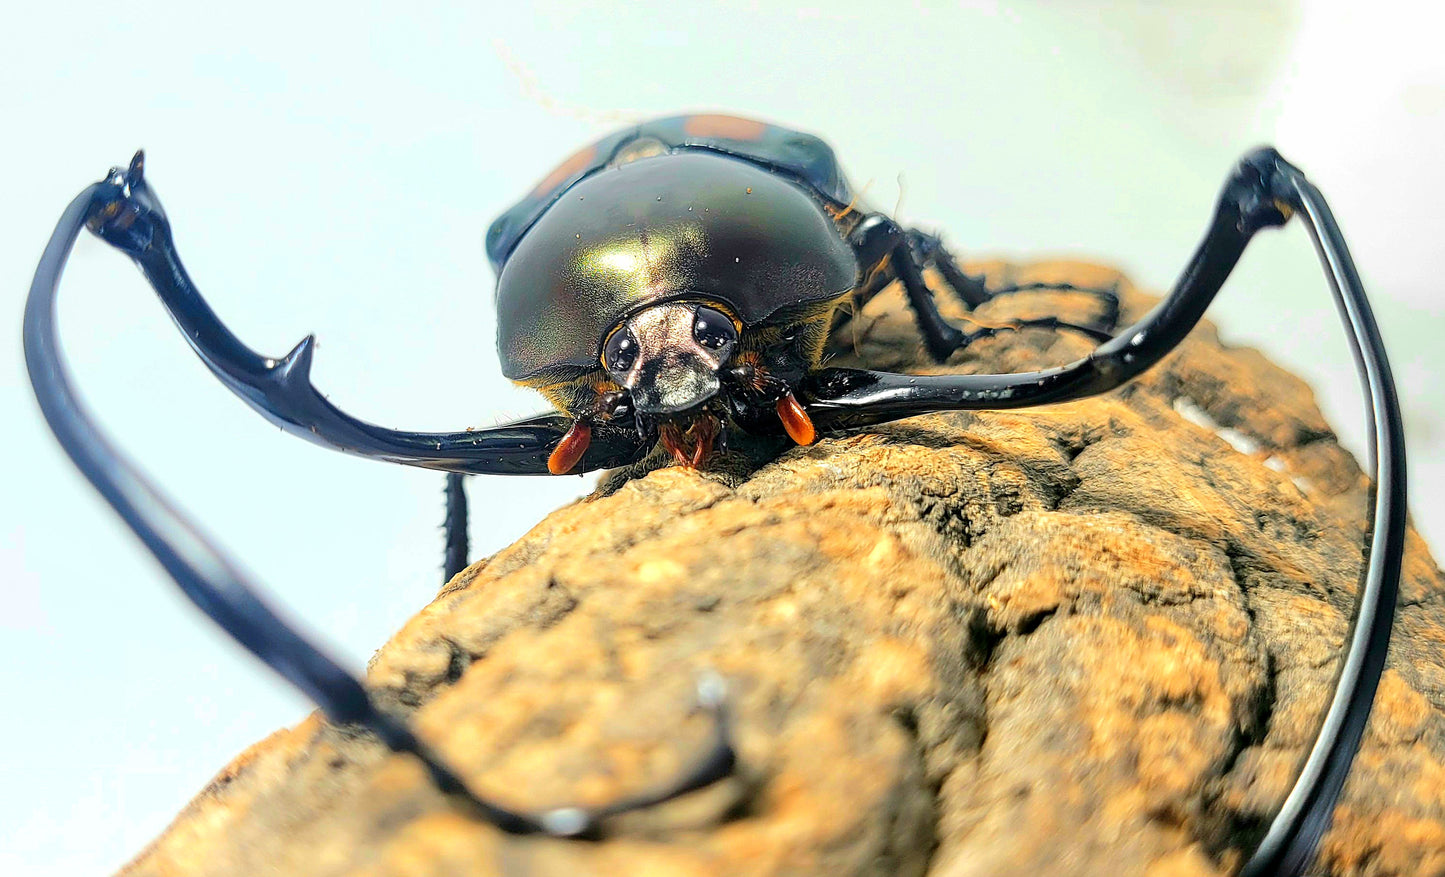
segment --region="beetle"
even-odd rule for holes
[[[180,261],[165,212],[145,179],[143,155],[81,192],[62,216],[37,270],[24,318],[27,362],[40,407],[66,451],[194,601],[235,637],[316,701],[333,721],[364,726],[395,750],[418,756],[441,787],[505,831],[594,837],[611,815],[659,803],[728,776],[736,766],[722,684],[709,676],[699,687],[699,701],[715,718],[712,744],[688,770],[656,790],[592,812],[566,807],[535,815],[510,810],[473,794],[401,721],[379,710],[362,685],[274,615],[230,561],[108,444],[81,410],[59,354],[53,306],[62,267],[83,226],[135,260],[198,355],[219,379],[271,422],[310,441],[344,452],[448,472],[447,574],[465,566],[465,505],[460,478],[469,474],[565,474],[633,464],[659,449],[686,467],[706,466],[735,432],[810,442],[930,411],[1030,407],[1113,390],[1159,361],[1195,326],[1255,233],[1299,216],[1310,231],[1353,343],[1369,411],[1376,487],[1366,569],[1338,686],[1296,786],[1243,870],[1248,874],[1298,873],[1308,863],[1359,744],[1388,645],[1402,556],[1405,520],[1404,444],[1399,408],[1382,341],[1342,234],[1319,190],[1272,148],[1251,151],[1229,172],[1205,235],[1169,296],[1138,322],[1117,332],[1118,302],[1113,290],[1089,290],[1103,305],[1098,322],[1078,325],[1048,318],[960,329],[942,317],[924,275],[931,267],[968,309],[1020,288],[993,289],[964,273],[938,238],[863,206],[824,140],[779,126],[730,116],[686,114],[630,126],[577,151],[490,226],[486,250],[497,272],[498,348],[505,376],[541,392],[557,411],[494,427],[444,434],[384,429],[350,416],[325,399],[311,383],[312,336],[278,359],[257,354],[230,333],[199,293]],[[824,345],[855,309],[894,281],[902,284],[927,351],[940,363],[978,338],[1029,326],[1084,333],[1100,342],[1086,358],[1044,371],[1002,375],[908,375],[824,365]]]
[[[681,465],[698,466],[733,422],[749,432],[784,432],[800,445],[816,438],[816,426],[794,392],[803,376],[818,372],[827,336],[855,309],[894,278],[902,281],[930,354],[940,362],[997,326],[968,335],[943,320],[922,277],[925,265],[935,266],[952,280],[951,287],[970,307],[1000,294],[965,276],[938,239],[861,208],[828,145],[817,137],[751,120],[711,114],[663,118],[620,131],[577,152],[490,226],[487,250],[497,275],[498,349],[505,376],[541,391],[573,423],[546,460],[549,472],[562,475],[578,467],[597,423],[630,422],[644,438],[654,433]],[[1074,327],[1106,341],[1119,305],[1111,290],[1098,290],[1110,307],[1100,326]]]

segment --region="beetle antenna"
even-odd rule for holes
[[[637,111],[622,110],[598,111],[559,100],[541,85],[536,75],[520,61],[505,42],[499,38],[494,38],[492,42],[497,56],[517,79],[525,96],[549,112],[591,124],[637,124],[645,115]]]

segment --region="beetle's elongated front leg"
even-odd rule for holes
[[[497,427],[448,433],[419,433],[388,429],[351,417],[330,403],[309,381],[314,341],[309,336],[284,357],[273,359],[254,352],[229,331],[206,302],[181,263],[164,210],[144,178],[143,157],[139,152],[130,167],[100,184],[84,218],[92,231],[131,257],[142,270],[193,349],[223,383],[266,418],[288,432],[322,446],[365,457],[452,472],[508,474],[549,474],[548,458],[573,423],[562,415],[544,415]],[[629,429],[604,427],[594,431],[586,451],[570,471],[579,472],[630,464],[647,449]]]
[[[460,776],[404,723],[376,705],[362,681],[345,670],[279,616],[256,594],[256,589],[240,569],[130,462],[121,456],[81,407],[62,357],[56,327],[55,301],[61,272],[83,224],[98,222],[125,245],[147,253],[158,232],[158,204],[150,215],[128,209],[116,190],[139,180],[139,157],[128,172],[114,171],[108,179],[87,188],[71,203],[54,231],[37,270],[26,305],[23,333],[27,366],[42,412],[67,454],[153,554],[190,600],[258,658],[314,700],[333,722],[363,726],[394,751],[413,755],[424,764],[437,786],[482,818],[508,833],[542,833],[568,837],[598,834],[608,817],[657,804],[728,777],[736,764],[722,682],[709,674],[698,687],[698,704],[712,715],[715,732],[701,759],[660,789],[593,810],[567,807],[533,815],[499,805],[472,792]],[[227,332],[220,340],[240,345]],[[224,332],[217,322],[210,330]]]
[[[1296,210],[1305,215],[1317,240],[1338,239],[1341,251],[1345,247],[1331,216],[1319,213],[1323,198],[1314,212],[1306,212],[1302,192],[1308,181],[1272,150],[1262,150],[1243,159],[1225,186],[1210,226],[1172,293],[1143,319],[1077,362],[1044,371],[1005,375],[957,375],[909,376],[849,369],[827,369],[812,377],[807,406],[822,430],[849,428],[940,410],[1019,408],[1080,398],[1110,391],[1141,373],[1163,358],[1192,330],[1236,264],[1249,240],[1261,228],[1282,225]],[[1349,294],[1351,288],[1338,259],[1321,250],[1332,283]],[[1355,277],[1353,288],[1363,303],[1364,295]]]
[[[1405,450],[1399,406],[1385,350],[1362,285],[1339,228],[1319,190],[1271,148],[1245,155],[1225,183],[1209,228],[1170,295],[1141,320],[1075,363],[1043,371],[1008,375],[905,375],[832,368],[816,374],[804,396],[811,414],[822,430],[839,430],[942,410],[1017,408],[1081,398],[1112,390],[1159,362],[1194,328],[1257,230],[1282,225],[1298,213],[1312,237],[1349,333],[1361,374],[1374,458],[1372,524],[1357,612],[1347,642],[1340,680],[1298,781],[1241,873],[1247,877],[1300,874],[1326,827],[1360,741],[1380,677],[1390,637],[1405,537]]]

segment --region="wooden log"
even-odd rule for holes
[[[689,712],[696,675],[714,669],[730,686],[743,770],[737,779],[621,821],[603,843],[509,837],[466,817],[438,794],[416,762],[315,716],[260,743],[232,762],[125,874],[634,874],[1224,875],[1237,867],[1286,793],[1331,689],[1360,570],[1366,481],[1322,418],[1307,387],[1251,350],[1223,347],[1205,324],[1152,373],[1107,397],[1035,410],[929,415],[807,447],[750,446],[703,472],[649,465],[607,477],[594,496],[551,514],[514,545],[462,572],[374,657],[369,683],[478,788],[518,808],[604,803],[671,777],[707,740],[706,720]],[[1315,870],[1321,875],[1407,875],[1445,873],[1445,578],[1417,536],[1410,537],[1395,644],[1363,748]],[[898,293],[883,293],[838,334],[840,364],[931,371]],[[1025,370],[1078,358],[1092,343],[1076,334],[1032,329],[977,342],[946,368],[976,372]],[[1128,318],[1150,303],[1114,271],[1081,263],[991,264],[970,265],[992,281],[1119,285]],[[1085,292],[1024,292],[991,301],[974,316],[989,320],[1048,315],[1084,322],[1100,305]],[[346,582],[318,582],[344,598]]]

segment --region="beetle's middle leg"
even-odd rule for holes
[[[1074,328],[1082,330],[1102,341],[1107,341],[1118,328],[1121,314],[1117,282],[1108,287],[1081,286],[1065,282],[1036,282],[990,287],[983,277],[970,275],[963,271],[938,236],[916,229],[907,229],[905,233],[916,260],[921,265],[934,267],[957,297],[970,311],[991,300],[1006,295],[1036,291],[1076,292],[1090,295],[1100,300],[1101,312],[1088,324],[1083,326],[1061,323],[1052,326],[1047,319],[1012,321],[1016,324],[1052,328]]]
[[[925,265],[932,264],[969,309],[1005,293],[1023,291],[1025,287],[989,290],[981,278],[972,278],[961,270],[936,237],[914,230],[905,230],[887,215],[873,214],[864,218],[851,232],[850,239],[860,264],[870,271],[870,281],[861,292],[868,298],[894,277],[902,283],[929,353],[937,362],[944,362],[954,353],[976,340],[994,335],[1000,331],[1027,328],[1067,329],[1081,332],[1099,340],[1108,340],[1118,310],[1117,297],[1109,290],[1107,311],[1109,325],[1084,326],[1053,318],[1014,320],[998,324],[986,324],[976,320],[978,329],[966,332],[950,324],[941,314],[923,275]],[[1032,285],[1027,288],[1053,288],[1046,285]],[[886,264],[882,272],[872,270]]]
[[[980,278],[972,278],[962,271],[936,237],[914,230],[905,230],[885,214],[870,214],[854,227],[848,238],[861,264],[868,273],[868,279],[856,295],[855,310],[895,278],[902,283],[927,349],[934,361],[942,362],[974,341],[1000,332],[1028,328],[1067,329],[1081,332],[1099,341],[1107,341],[1117,319],[1117,297],[1112,290],[1102,292],[1106,302],[1106,318],[1101,325],[1079,325],[1052,317],[1013,320],[993,325],[974,319],[978,329],[966,332],[950,324],[941,314],[923,275],[925,264],[935,266],[969,310],[999,295],[1031,289],[1057,288],[1044,283],[1001,289],[989,289]]]

